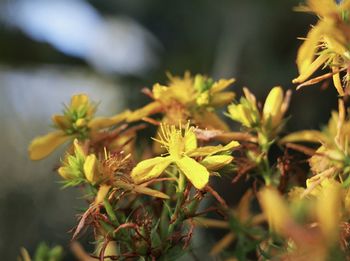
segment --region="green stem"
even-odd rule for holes
[[[267,153],[264,157],[263,161],[262,162],[262,175],[264,179],[265,183],[265,185],[271,185],[272,182],[271,177],[271,173],[272,175],[269,162],[267,157]]]
[[[169,235],[173,232],[176,226],[182,219],[181,208],[183,204],[184,196],[184,192],[186,185],[186,181],[185,177],[183,173],[179,171],[179,175],[177,193],[177,199],[175,209],[171,217],[171,222],[173,222],[169,225],[168,234]]]
[[[270,185],[272,184],[272,180],[271,178],[272,174],[269,161],[268,158],[268,154],[271,144],[271,142],[264,130],[258,133],[259,137],[259,143],[261,150],[263,154],[263,157],[260,163],[260,170],[263,178],[266,185]]]
[[[179,172],[178,186],[177,191],[179,193],[183,193],[185,189],[186,185],[186,180],[184,175],[180,170]]]

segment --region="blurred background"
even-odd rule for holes
[[[61,191],[58,177],[52,169],[57,165],[61,151],[40,162],[31,162],[27,155],[27,147],[32,138],[50,131],[50,116],[61,111],[63,102],[68,103],[72,94],[83,92],[89,94],[94,101],[100,102],[99,114],[109,116],[128,107],[133,109],[147,103],[147,98],[139,92],[144,86],[151,87],[154,82],[166,82],[165,71],[182,75],[185,70],[209,75],[216,79],[223,77],[238,79],[232,88],[240,95],[242,87],[247,86],[262,100],[272,86],[281,85],[285,88],[296,88],[290,82],[297,74],[295,63],[297,49],[301,42],[297,37],[304,36],[315,19],[311,15],[293,12],[292,8],[298,4],[298,0],[226,0],[218,1],[204,0],[178,1],[150,0],[91,1],[83,0],[0,0],[0,194],[0,260],[15,260],[21,246],[25,246],[31,253],[40,241],[66,246],[70,236],[68,232],[75,224],[75,216],[80,205],[79,192],[71,189]],[[289,129],[316,128],[327,122],[331,108],[336,108],[336,99],[328,99],[329,95],[336,96],[332,87],[325,90],[316,86],[293,92]],[[66,260],[71,258],[68,253]]]

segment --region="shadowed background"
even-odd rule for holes
[[[40,241],[66,246],[70,236],[67,231],[75,225],[75,217],[81,204],[79,191],[71,189],[61,190],[58,176],[53,170],[59,161],[60,151],[41,162],[31,162],[27,155],[27,147],[31,139],[50,130],[50,116],[61,111],[63,102],[68,103],[72,94],[83,92],[89,94],[94,101],[100,102],[98,114],[108,116],[121,111],[126,107],[135,108],[146,103],[147,99],[140,91],[144,86],[151,87],[154,82],[166,82],[165,71],[182,75],[185,70],[209,75],[216,79],[223,77],[238,79],[232,88],[240,95],[242,86],[248,86],[261,101],[272,86],[281,85],[285,88],[294,88],[290,80],[297,75],[295,56],[300,42],[297,37],[306,35],[310,24],[315,22],[315,18],[310,15],[292,12],[292,7],[297,5],[298,1],[264,0],[226,0],[218,1],[202,0],[180,1],[145,0],[99,1],[69,0],[0,0],[0,164],[0,255],[2,260],[15,260],[21,246],[25,246],[31,253]],[[326,98],[337,95],[331,87],[324,91],[315,86],[294,93],[290,112],[293,116],[288,123],[290,130],[317,127],[328,120],[330,108],[336,108],[336,100]],[[68,253],[66,259],[71,260]]]

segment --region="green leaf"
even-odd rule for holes
[[[114,225],[118,226],[119,224],[117,217],[114,212],[113,208],[109,202],[108,199],[105,198],[104,201],[104,205],[108,216]]]
[[[56,246],[52,248],[49,253],[49,261],[58,261],[62,260],[63,256],[63,248],[60,246]]]
[[[105,229],[105,232],[111,235],[115,234],[113,233],[115,229],[114,228],[114,227],[107,223],[101,220],[100,219],[99,223],[102,227],[104,231]]]
[[[161,246],[162,242],[162,241],[158,233],[158,227],[160,224],[160,219],[158,219],[158,220],[154,226],[153,227],[151,231],[150,236],[152,243],[152,247],[154,248],[158,248],[156,247]]]
[[[40,243],[36,250],[33,261],[43,261],[47,260],[48,256],[49,248],[45,242],[41,242],[43,243]]]

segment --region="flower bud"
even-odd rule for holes
[[[279,125],[281,120],[283,116],[283,112],[281,109],[283,102],[283,92],[282,88],[278,86],[279,87],[274,87],[270,92],[266,99],[263,109],[263,117],[266,121],[270,121],[270,124],[272,128],[274,128]]]
[[[233,157],[229,155],[215,155],[211,156],[208,156],[203,159],[200,163],[204,166],[209,170],[214,171],[218,170],[227,165],[233,160]]]
[[[87,156],[84,163],[84,173],[86,178],[90,183],[94,183],[97,182],[98,178],[97,175],[98,177],[97,169],[98,161],[95,155],[93,154],[91,154]]]

